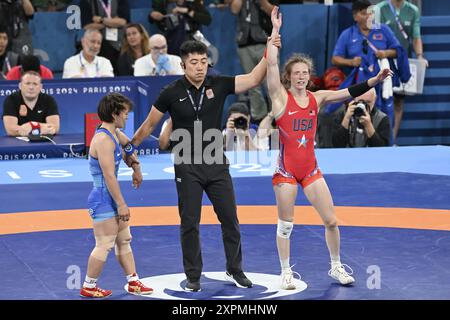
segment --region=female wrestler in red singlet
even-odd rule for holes
[[[363,83],[355,85],[346,89],[335,91],[322,90],[315,92],[308,91],[307,87],[313,67],[312,60],[306,56],[295,54],[285,64],[281,81],[277,59],[278,49],[269,42],[267,50],[268,66],[267,79],[269,92],[272,103],[272,111],[279,129],[280,143],[280,152],[277,167],[273,177],[273,185],[278,208],[277,246],[281,267],[281,289],[296,289],[293,278],[296,273],[292,271],[289,263],[290,249],[290,236],[293,226],[294,208],[297,195],[297,183],[302,186],[305,196],[319,214],[325,226],[325,237],[331,260],[331,268],[328,274],[342,284],[347,285],[352,283],[356,280],[351,276],[352,272],[346,270],[340,260],[340,237],[331,194],[318,166],[314,151],[314,145],[318,113],[321,106],[328,104],[347,100],[352,97],[358,97],[392,74],[391,70],[385,68],[376,76]],[[271,16],[273,27],[271,38],[277,35],[282,24],[281,15],[276,7]]]

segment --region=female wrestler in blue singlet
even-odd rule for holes
[[[128,117],[128,113],[132,107],[132,102],[122,94],[112,93],[102,98],[98,107],[98,115],[102,123],[96,132],[92,140],[89,152],[89,164],[90,172],[93,178],[93,188],[88,198],[89,212],[93,221],[93,226],[96,245],[89,258],[86,278],[80,293],[81,297],[102,298],[112,295],[112,291],[97,287],[97,280],[102,270],[110,250],[114,247],[117,258],[126,275],[128,283],[128,292],[132,294],[150,294],[154,290],[141,283],[137,274],[133,255],[130,244],[132,238],[128,222],[130,215],[129,209],[122,195],[117,178],[119,166],[122,156],[121,144],[126,144],[127,138],[119,129],[124,127]],[[138,188],[142,181],[142,175],[138,161],[132,165],[133,173],[133,185]]]

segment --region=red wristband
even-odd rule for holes
[[[31,132],[29,132],[33,135],[40,135],[40,124],[39,122],[31,121],[29,122],[31,126]]]

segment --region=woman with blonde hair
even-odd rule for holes
[[[133,23],[129,23],[125,28],[125,37],[124,37],[120,56],[117,63],[117,75],[122,76],[132,76],[134,73],[134,64],[137,59],[142,57],[150,53],[149,36],[145,28],[141,24]]]
[[[267,59],[268,63],[267,80],[269,93],[272,103],[272,112],[279,130],[280,140],[280,150],[277,165],[272,180],[278,211],[277,235],[276,239],[281,269],[280,289],[291,290],[296,289],[294,275],[299,275],[290,267],[290,238],[294,225],[294,214],[298,188],[298,184],[302,187],[304,194],[321,218],[325,227],[325,238],[330,256],[331,266],[328,275],[343,285],[348,285],[354,282],[351,269],[340,261],[340,235],[331,194],[316,160],[314,148],[314,144],[317,127],[317,116],[321,107],[330,103],[342,102],[352,97],[358,97],[366,92],[392,75],[392,71],[388,69],[383,69],[375,76],[366,81],[341,90],[320,90],[312,93],[308,88],[313,68],[313,61],[305,55],[295,54],[287,62],[280,78],[278,62],[278,49],[270,40],[267,49]],[[281,12],[278,16],[278,7],[274,7],[271,17],[273,27],[271,38],[277,37],[282,23]]]

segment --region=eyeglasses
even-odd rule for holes
[[[163,50],[167,49],[167,45],[166,45],[159,47],[155,46],[150,49],[154,50]]]

